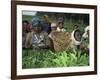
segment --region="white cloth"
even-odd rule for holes
[[[61,28],[57,27],[57,31],[60,31],[65,32],[66,30],[64,28],[60,29]]]
[[[75,30],[71,33],[71,37],[70,37],[72,41],[71,40],[70,47],[74,49],[75,47],[76,49],[76,46],[81,44],[82,40],[80,41],[75,40],[74,34]]]

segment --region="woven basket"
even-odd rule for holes
[[[51,38],[53,42],[54,51],[64,51],[68,49],[71,41],[70,37],[70,33],[66,32],[62,32],[54,31],[56,32],[52,32],[52,37]]]

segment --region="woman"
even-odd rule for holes
[[[34,50],[34,48],[37,49],[46,49],[50,47],[50,40],[47,33],[44,31],[42,29],[41,19],[37,17],[34,17],[32,20],[32,32],[28,33],[26,39],[25,47],[27,48],[31,48],[31,46]]]

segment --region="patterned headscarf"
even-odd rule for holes
[[[42,27],[41,20],[39,17],[35,16],[34,18],[33,16],[32,23],[32,27]]]

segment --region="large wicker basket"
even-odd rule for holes
[[[56,31],[51,33],[51,38],[53,42],[53,46],[55,51],[64,51],[68,49],[71,42],[70,35],[70,33],[66,32],[60,32]]]

